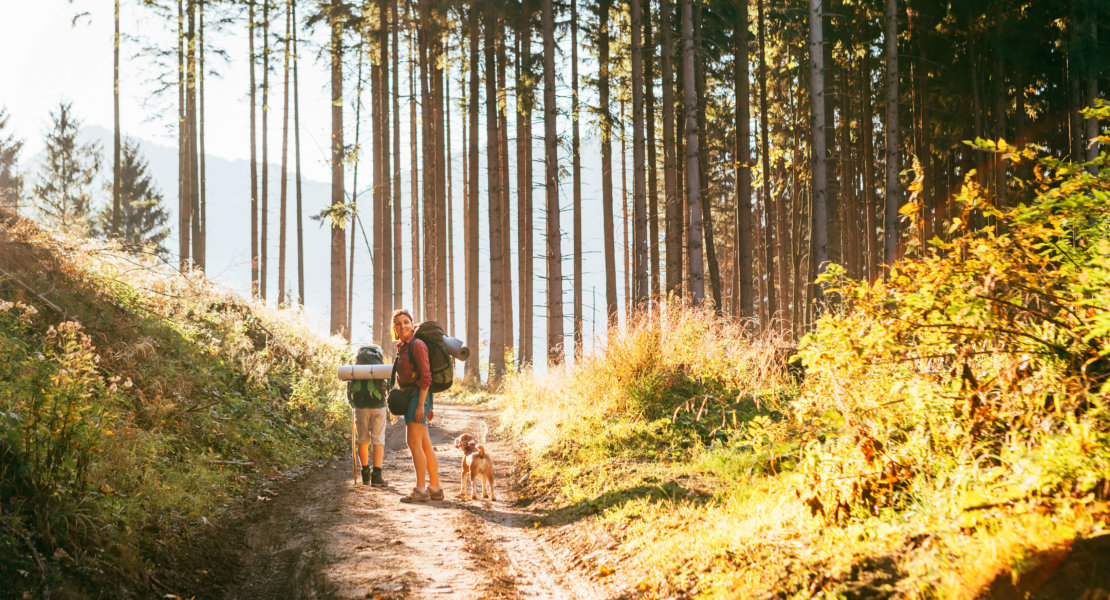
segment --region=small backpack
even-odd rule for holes
[[[388,382],[380,379],[356,379],[348,382],[347,398],[350,405],[354,408],[379,408],[383,406],[383,401]],[[360,365],[378,365],[383,364],[384,355],[382,349],[377,345],[361,346],[357,351],[355,364]]]
[[[441,392],[450,388],[453,382],[454,368],[453,359],[448,352],[443,340],[445,334],[441,326],[436,321],[425,321],[416,326],[414,333],[414,337],[424,342],[428,349],[430,370],[432,379],[429,391],[433,393]],[[413,367],[414,373],[420,378],[411,343],[408,350],[410,363]]]

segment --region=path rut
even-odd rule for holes
[[[415,484],[402,421],[388,427],[383,471],[389,486],[377,489],[353,481],[350,460],[335,460],[260,495],[255,507],[237,521],[224,525],[197,559],[189,562],[187,577],[173,586],[172,593],[183,598],[268,599],[427,599],[450,598],[607,599],[627,596],[614,581],[591,572],[573,553],[557,547],[556,538],[536,526],[543,515],[518,505],[518,459],[511,444],[494,436],[494,420],[488,412],[469,406],[438,402],[430,433],[439,459],[441,479],[446,495],[445,501],[409,505],[398,502]],[[455,436],[466,431],[482,439],[495,464],[498,501],[460,500],[461,453],[451,445]]]

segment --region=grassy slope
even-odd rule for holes
[[[83,594],[131,595],[149,587],[148,568],[178,547],[189,528],[217,516],[229,500],[263,479],[332,454],[339,445],[345,408],[333,368],[346,354],[340,341],[318,339],[299,323],[298,315],[246,302],[197,278],[187,278],[145,257],[132,256],[104,244],[48,235],[29,223],[5,216],[0,228],[0,381],[0,588],[11,591],[71,588]]]
[[[887,283],[859,284],[834,277],[830,282],[845,304],[825,317],[798,352],[807,372],[802,383],[786,372],[784,344],[771,338],[753,340],[736,326],[707,312],[668,306],[661,321],[637,323],[612,339],[607,350],[567,375],[537,380],[526,374],[510,379],[498,401],[505,422],[530,448],[536,491],[555,497],[551,525],[588,518],[606,527],[621,543],[600,573],[615,569],[648,597],[683,595],[711,598],[754,597],[1021,597],[1026,592],[1077,597],[1089,589],[1110,587],[1110,555],[1101,551],[1102,570],[1069,563],[1050,581],[1069,549],[1110,531],[1110,360],[1110,241],[1110,172],[1094,178],[1081,166],[1034,158],[1005,146],[998,149],[1029,182],[1010,193],[1028,203],[1006,212],[991,207],[986,192],[970,184],[959,200],[963,213],[948,242],[933,246],[901,264]]]

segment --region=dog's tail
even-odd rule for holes
[[[478,445],[474,446],[476,447],[477,454],[476,454],[478,458],[482,458],[486,457],[485,450],[483,445],[478,444]]]

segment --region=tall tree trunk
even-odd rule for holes
[[[812,135],[813,169],[812,184],[813,190],[812,227],[812,254],[813,276],[817,276],[824,272],[829,259],[828,236],[827,177],[825,128],[826,118],[825,111],[823,29],[823,13],[822,0],[809,0],[810,63],[812,119],[811,124]],[[817,297],[821,299],[821,289],[817,288]]]
[[[885,0],[885,31],[886,91],[885,166],[886,170],[884,226],[885,238],[885,262],[888,267],[894,264],[898,257],[898,216],[901,202],[898,178],[899,170],[899,144],[898,107],[899,91],[897,0]]]
[[[206,208],[206,166],[204,142],[205,138],[204,131],[204,80],[204,10],[205,2],[198,3],[198,42],[197,99],[198,97],[197,123],[199,130],[196,137],[198,145],[198,174],[197,197],[198,202],[196,214],[198,221],[197,235],[195,236],[196,250],[194,254],[194,259],[202,270],[206,268],[206,237],[207,231]]]
[[[346,328],[349,337],[352,330],[356,224],[359,229],[363,227],[357,204],[359,194],[358,179],[361,150],[361,116],[363,81],[363,60],[367,45],[364,34],[360,38],[357,49],[358,59],[356,75],[355,113],[354,117],[355,125],[353,149],[354,155],[352,174],[351,202],[349,212],[349,266],[347,278],[346,317]],[[372,275],[373,285],[373,294],[376,302],[380,297],[380,280]],[[377,108],[376,103],[372,103],[372,124],[376,126]],[[375,242],[380,241],[376,228],[372,226]],[[379,257],[381,253],[374,249],[372,259]],[[378,311],[374,310],[372,315],[377,316]],[[375,211],[370,210],[372,218]]]
[[[380,25],[378,34],[380,81],[380,135],[376,136],[375,144],[380,146],[381,167],[380,202],[375,205],[376,210],[380,211],[381,233],[382,237],[379,276],[382,282],[382,309],[375,330],[384,341],[388,330],[394,292],[394,261],[393,224],[391,224],[391,201],[393,186],[391,176],[390,129],[390,71],[389,32],[391,28],[389,13],[390,0],[379,0],[379,19]]]
[[[188,133],[188,165],[189,191],[188,195],[190,240],[190,256],[194,268],[203,268],[200,255],[200,236],[199,199],[198,195],[199,185],[197,125],[197,0],[190,0],[187,4],[188,29],[187,64],[187,84],[186,129]]]
[[[393,294],[391,309],[403,307],[403,265],[401,201],[402,197],[400,127],[399,92],[399,38],[400,20],[397,0],[390,2],[390,16],[393,24],[391,28],[392,46],[392,73],[393,157],[393,205],[392,209],[393,227],[393,263],[392,267],[393,285]],[[392,356],[392,351],[387,349],[387,354]]]
[[[445,72],[445,79],[443,84],[444,98],[446,166],[445,170],[446,178],[446,219],[447,253],[446,272],[448,289],[445,304],[447,308],[444,326],[447,331],[454,331],[455,314],[455,272],[454,249],[454,212],[452,168],[451,135],[450,67],[449,62]]]
[[[304,255],[303,232],[303,210],[301,176],[301,163],[299,115],[299,56],[297,48],[296,5],[296,0],[292,0],[291,5],[293,64],[294,137],[296,214],[297,246],[297,263],[298,293],[296,301],[297,305],[303,305],[305,296]],[[252,129],[253,127],[253,102],[252,104]],[[253,142],[252,144],[252,158],[253,156]]]
[[[522,0],[517,28],[517,36],[519,47],[517,54],[517,102],[518,212],[519,258],[519,356],[521,365],[532,364],[533,360],[533,237],[532,220],[533,198],[532,143],[532,112],[534,101],[531,62],[531,17],[533,8],[530,0]]]
[[[258,298],[260,291],[258,243],[258,189],[256,143],[256,89],[254,39],[255,35],[254,0],[249,0],[248,9],[249,80],[250,114],[250,180],[251,198],[250,221],[251,267],[251,292],[253,298]]]
[[[415,67],[417,60],[417,52],[414,42],[415,26],[413,26],[408,37],[408,62],[410,130],[410,190],[412,290],[411,307],[416,318],[421,319],[423,300],[422,293],[420,216],[418,151],[419,143],[417,132],[417,116],[418,98],[416,94]],[[408,3],[411,24],[415,22],[411,9],[413,3]]]
[[[702,226],[705,254],[704,265],[708,268],[711,293],[715,310],[719,313],[723,310],[722,288],[719,265],[715,250],[711,199],[709,194],[710,184],[708,175],[709,159],[709,144],[707,139],[699,139],[699,195],[701,204]],[[699,132],[707,131],[706,116],[706,106],[707,100],[704,59],[704,42],[702,34],[702,6],[700,2],[694,9],[694,16],[696,59],[695,65],[697,108],[697,122]]]
[[[648,182],[647,186],[648,240],[650,283],[649,296],[654,300],[660,292],[661,280],[660,274],[657,153],[655,123],[655,106],[654,49],[650,0],[644,0],[643,22],[645,91],[645,113],[647,152],[647,168]]]
[[[695,96],[695,62],[693,13],[692,0],[682,0],[683,60],[686,151],[686,186],[689,221],[689,245],[687,251],[687,259],[689,263],[689,280],[690,300],[696,306],[700,306],[704,299],[704,287],[701,227],[701,212],[699,170],[699,137],[697,113],[697,100]]]
[[[469,70],[468,109],[468,185],[465,227],[466,311],[467,341],[476,348],[479,344],[479,232],[478,214],[479,210],[479,162],[478,127],[479,105],[479,8],[472,4],[469,8]],[[465,375],[468,380],[476,383],[480,382],[479,352],[473,352],[465,364]]]
[[[436,268],[435,277],[436,299],[436,317],[441,323],[446,321],[447,305],[447,218],[446,173],[444,105],[444,35],[439,25],[442,17],[438,3],[432,5],[432,15],[431,56],[433,68],[431,72],[433,88],[432,127],[434,152],[435,194],[434,251]]]
[[[549,366],[560,366],[563,362],[563,322],[560,215],[559,204],[557,140],[556,122],[558,111],[556,103],[554,62],[555,56],[553,0],[543,0],[544,74],[545,150],[545,166],[546,218],[547,222],[546,237],[548,330],[547,341]]]
[[[503,272],[502,281],[504,316],[504,334],[506,351],[514,355],[513,328],[512,275],[512,239],[510,211],[510,195],[508,149],[507,96],[506,74],[507,56],[506,49],[505,20],[499,17],[497,28],[497,63],[498,93],[497,97],[498,117],[499,170],[500,180],[501,219],[502,263]]]
[[[340,5],[339,0],[332,0],[330,18],[331,35],[330,42],[331,74],[331,193],[332,213],[336,214],[345,209],[343,166],[344,161],[342,104],[343,98],[342,60],[343,56],[342,43],[343,25],[339,16]],[[331,236],[331,308],[330,331],[334,334],[340,334],[349,340],[350,332],[345,328],[346,305],[346,280],[344,270],[346,263],[345,231],[349,220],[342,217],[332,221]]]
[[[290,58],[291,58],[292,0],[288,0],[286,6],[286,22],[284,42],[283,83],[283,114],[279,212],[279,252],[278,285],[278,301],[279,307],[286,304],[285,290],[286,281],[287,205],[288,138],[289,126]]]
[[[622,267],[624,287],[624,313],[626,321],[630,315],[632,300],[630,277],[632,272],[630,256],[631,243],[629,245],[629,226],[631,222],[629,215],[627,168],[627,138],[625,125],[626,121],[626,102],[623,96],[619,99],[620,147],[620,169],[622,212],[622,238],[623,260]]]
[[[1087,34],[1088,62],[1086,81],[1087,106],[1093,106],[1099,98],[1099,63],[1105,64],[1105,56],[1100,54],[1098,43],[1098,33],[1100,24],[1098,3],[1094,0],[1087,0],[1087,16],[1085,20]],[[1102,144],[1094,142],[1099,132],[1099,122],[1097,118],[1091,117],[1086,120],[1086,129],[1083,141],[1086,145],[1086,151],[1085,160],[1089,162],[1095,160],[1101,152]],[[1098,165],[1092,164],[1087,167],[1090,174],[1097,174]]]
[[[598,80],[599,94],[599,112],[602,167],[602,201],[606,288],[606,316],[609,330],[611,334],[617,324],[617,296],[615,238],[613,207],[612,162],[612,119],[610,114],[609,65],[610,48],[609,19],[611,0],[598,0],[598,12],[599,76]]]
[[[777,278],[778,292],[777,296],[779,311],[781,318],[779,332],[788,337],[793,328],[794,318],[794,307],[790,303],[793,288],[790,270],[793,254],[791,225],[788,219],[787,203],[791,200],[784,191],[775,201]],[[786,178],[785,159],[780,157],[780,176],[784,182]],[[776,86],[780,103],[785,96],[781,88],[783,79],[779,78]]]
[[[435,285],[436,267],[435,229],[437,225],[435,214],[437,197],[435,186],[436,182],[433,113],[434,100],[429,79],[429,70],[432,66],[429,54],[428,4],[419,6],[420,20],[418,35],[418,49],[420,60],[418,67],[421,90],[421,122],[422,150],[421,155],[423,176],[422,187],[423,200],[422,215],[423,263],[424,261],[422,292],[424,296],[422,318],[433,319],[437,305],[437,289]]]
[[[661,55],[662,65],[663,154],[664,158],[664,177],[666,220],[666,281],[665,294],[681,295],[683,286],[682,225],[681,201],[677,192],[676,127],[674,109],[675,105],[674,90],[673,59],[675,50],[673,40],[673,9],[670,0],[661,0],[660,13],[660,29],[663,40],[663,46]]]
[[[650,275],[647,239],[647,213],[645,160],[643,51],[642,38],[642,14],[641,0],[632,0],[630,9],[631,15],[631,67],[633,146],[633,215],[634,220],[633,241],[634,247],[633,270],[633,310],[640,310],[642,304],[648,300]]]
[[[185,134],[184,130],[185,116],[184,46],[184,15],[183,0],[177,0],[178,23],[177,32],[177,47],[178,69],[177,88],[178,98],[178,232],[179,268],[183,270],[188,267],[187,256],[189,247],[186,240],[188,224],[186,209],[186,195],[185,176],[187,172],[185,160]]]
[[[572,144],[571,149],[573,188],[573,266],[574,273],[573,290],[573,320],[574,353],[575,365],[580,364],[583,355],[584,335],[583,329],[582,258],[582,199],[579,114],[578,79],[578,23],[577,0],[571,0],[571,67],[572,105],[571,109],[572,127]]]
[[[264,302],[267,298],[268,288],[268,219],[269,214],[268,205],[269,190],[268,181],[268,157],[269,65],[270,50],[269,45],[270,33],[269,0],[263,0],[263,48],[262,63],[263,67],[262,86],[262,97],[261,170],[260,241],[260,296]]]
[[[498,14],[494,7],[487,5],[485,9],[485,23],[484,34],[487,143],[487,170],[490,265],[490,332],[489,381],[491,385],[497,385],[504,374],[505,362],[505,312],[503,303],[512,299],[504,296],[503,282],[504,270],[503,262],[506,258],[502,252],[502,213],[500,165],[499,120],[497,101],[496,40]]]
[[[734,67],[734,84],[736,100],[736,160],[737,196],[736,209],[737,254],[736,283],[738,303],[733,312],[742,318],[753,318],[753,271],[751,161],[750,102],[748,54],[748,1],[738,2],[737,20],[735,24],[734,45],[735,62]]]
[[[120,49],[120,0],[115,0],[114,6],[113,69],[113,115],[114,119],[113,138],[113,165],[111,233],[117,237],[120,233],[121,199],[120,174],[121,158],[120,95],[119,63]]]
[[[862,103],[862,136],[863,200],[865,239],[865,262],[864,266],[866,277],[869,281],[875,278],[878,255],[875,217],[876,213],[875,196],[875,175],[874,171],[875,159],[873,136],[873,109],[871,91],[871,62],[869,56],[864,56],[859,92]]]
[[[764,309],[760,314],[767,319],[760,324],[765,328],[770,328],[778,316],[778,305],[775,284],[773,233],[774,223],[771,210],[772,202],[770,179],[768,110],[765,37],[766,31],[764,0],[758,0],[758,41],[759,63],[758,75],[760,90],[760,125],[761,147],[760,153],[762,189],[760,214],[761,232],[760,273]]]

